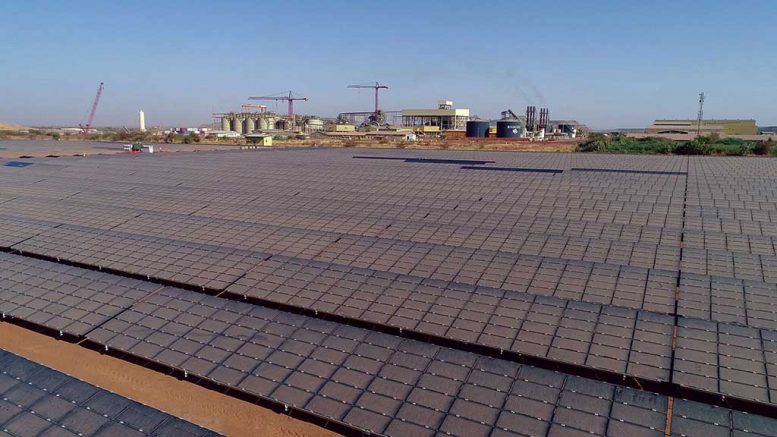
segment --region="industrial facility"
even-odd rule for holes
[[[410,142],[417,136],[447,138],[485,138],[492,137],[508,139],[527,138],[534,140],[543,140],[548,135],[557,137],[574,138],[579,126],[575,121],[563,121],[554,125],[549,119],[549,109],[527,106],[526,115],[517,116],[512,110],[503,111],[499,120],[483,121],[471,116],[469,108],[455,108],[452,100],[446,99],[439,100],[436,108],[420,109],[384,110],[380,108],[380,92],[388,90],[389,85],[377,81],[373,83],[347,85],[348,89],[371,89],[374,93],[373,110],[364,110],[340,112],[337,117],[326,121],[321,118],[294,114],[294,101],[309,101],[307,97],[296,94],[292,91],[257,97],[249,97],[249,100],[280,101],[288,103],[287,115],[270,112],[266,105],[243,104],[240,111],[213,114],[219,118],[220,132],[234,132],[239,135],[258,134],[287,135],[306,135],[320,132],[324,137],[347,139],[363,138],[384,139],[403,139]]]
[[[515,139],[524,138],[534,140],[542,140],[548,138],[575,138],[585,127],[574,120],[561,120],[553,121],[549,119],[550,113],[548,108],[540,108],[538,116],[536,106],[527,106],[525,115],[517,115],[509,109],[501,113],[501,119],[496,121],[472,120],[466,122],[466,138],[486,138]]]
[[[361,138],[413,141],[417,138],[461,139],[470,138],[494,138],[539,140],[561,138],[575,138],[582,126],[574,120],[551,121],[548,108],[527,107],[525,115],[517,115],[509,109],[501,113],[501,118],[494,120],[482,120],[471,115],[470,108],[454,108],[454,101],[447,99],[438,100],[436,108],[418,109],[384,110],[380,106],[380,93],[389,89],[389,85],[376,81],[371,83],[347,85],[348,89],[368,89],[373,91],[373,109],[339,112],[336,118],[326,119],[313,116],[302,116],[294,112],[294,102],[305,102],[309,99],[292,91],[248,99],[288,103],[288,112],[284,115],[268,111],[267,105],[242,104],[239,111],[213,114],[218,120],[215,127],[220,132],[233,132],[242,136],[250,134],[263,134],[303,138],[315,133],[317,137],[350,140]]]

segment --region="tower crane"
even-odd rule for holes
[[[94,99],[88,119],[86,125],[79,124],[80,132],[81,135],[86,135],[92,127],[93,121],[102,92],[104,88],[104,83],[100,82],[96,95]]]
[[[288,116],[292,118],[292,121],[294,116],[293,105],[294,101],[306,101],[310,100],[306,97],[295,96],[292,91],[288,91],[288,95],[278,96],[269,96],[249,97],[248,100],[261,100],[284,101],[288,101]]]
[[[374,89],[374,112],[376,116],[379,112],[379,89],[388,89],[388,85],[380,84],[379,82],[375,82],[375,84],[361,85],[348,85],[347,88],[355,88],[359,89],[364,88],[369,88]]]
[[[382,89],[388,89],[388,86],[384,84],[380,84],[378,81],[373,84],[359,85],[348,85],[347,88],[354,88],[361,89],[365,88],[374,89],[374,110],[373,114],[369,118],[369,123],[380,125],[385,124],[385,118],[379,109],[379,91]]]

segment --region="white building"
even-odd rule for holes
[[[439,100],[437,109],[407,109],[401,111],[402,123],[403,127],[437,126],[442,130],[464,130],[469,119],[470,113],[469,109],[457,109],[453,108],[453,102],[448,100]]]

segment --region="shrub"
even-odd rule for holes
[[[609,141],[607,137],[602,134],[595,133],[590,135],[588,141],[584,142],[580,144],[576,147],[576,151],[581,152],[603,152],[607,150],[607,146]]]
[[[694,140],[679,144],[673,150],[673,154],[684,155],[706,155],[710,153],[708,145],[706,142]]]
[[[755,143],[752,150],[755,155],[768,155],[772,152],[773,148],[773,142],[771,138],[766,141],[762,141]]]
[[[660,138],[653,137],[639,138],[632,138],[621,136],[608,137],[601,134],[592,134],[587,141],[578,145],[576,149],[579,152],[601,152],[618,153],[641,154],[648,153],[667,154],[672,153],[675,146],[674,142]]]
[[[713,154],[729,156],[744,156],[748,154],[752,151],[752,147],[748,144],[734,144],[716,143],[709,146],[710,153]]]

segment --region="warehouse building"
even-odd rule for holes
[[[453,108],[453,102],[448,100],[442,100],[438,102],[438,109],[407,109],[401,111],[402,125],[404,127],[416,128],[424,126],[435,126],[442,130],[464,130],[470,114],[469,109],[457,109]]]
[[[759,131],[755,121],[751,119],[747,120],[733,120],[729,119],[711,120],[702,120],[700,132],[703,135],[717,134],[720,135],[757,135]],[[699,129],[699,124],[698,120],[656,120],[651,126],[646,129],[646,134],[696,134]]]

